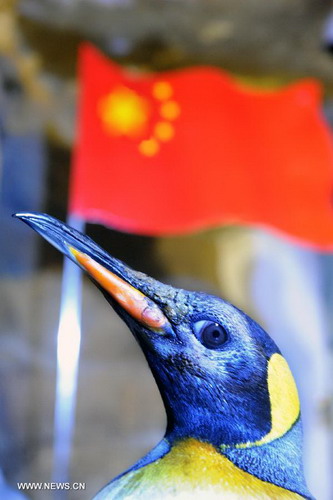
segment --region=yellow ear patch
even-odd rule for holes
[[[300,405],[297,388],[294,379],[287,362],[281,354],[273,354],[268,363],[268,374],[267,379],[271,410],[271,431],[258,441],[236,444],[236,448],[245,448],[263,445],[283,436],[287,432],[288,432],[299,416],[300,412]]]
[[[271,417],[272,425],[271,430],[264,438],[265,443],[271,441],[280,437],[288,431],[299,417],[300,411],[300,405],[297,388],[293,376],[285,359],[279,354],[275,353],[268,362],[268,386],[271,408]]]

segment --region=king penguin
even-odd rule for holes
[[[111,305],[128,326],[143,351],[161,394],[167,415],[167,427],[163,440],[143,458],[108,484],[95,496],[95,500],[152,500],[223,499],[227,500],[256,499],[313,499],[307,488],[303,473],[300,405],[296,385],[287,363],[275,343],[259,325],[239,309],[222,299],[205,293],[182,290],[163,284],[144,274],[133,270],[106,252],[88,237],[46,214],[21,213],[16,215],[40,234],[85,271],[100,289]]]

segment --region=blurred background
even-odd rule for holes
[[[243,83],[265,90],[275,89],[304,77],[314,77],[323,85],[322,111],[330,128],[333,123],[333,5],[327,0],[274,0],[270,2],[233,0],[0,0],[0,187],[1,193],[0,300],[1,322],[0,351],[0,499],[19,498],[16,486],[17,481],[51,481],[53,468],[57,333],[61,295],[62,259],[58,252],[10,215],[16,211],[42,211],[66,221],[71,157],[75,136],[78,84],[76,73],[78,47],[83,40],[93,43],[120,65],[146,71],[164,71],[205,64],[221,68]],[[331,252],[318,250],[267,230],[239,225],[227,225],[176,236],[152,237],[135,235],[110,229],[98,224],[86,224],[86,232],[104,248],[133,267],[174,285],[219,294],[247,312],[262,324],[278,344],[290,364],[298,384],[304,416],[306,474],[310,489],[318,500],[332,500],[332,344],[333,258]],[[82,339],[69,476],[71,481],[86,482],[86,491],[72,492],[63,498],[78,499],[89,498],[114,476],[132,464],[163,437],[165,422],[164,410],[158,392],[142,355],[126,327],[116,316],[95,287],[83,278]],[[49,492],[28,491],[24,496],[36,500],[50,497]]]

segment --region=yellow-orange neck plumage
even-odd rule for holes
[[[194,498],[199,500],[218,499],[230,500],[253,499],[270,500],[274,499],[289,500],[299,500],[304,498],[297,494],[259,479],[235,466],[231,461],[217,451],[212,445],[190,438],[181,441],[173,446],[171,450],[162,458],[142,468],[128,473],[109,485],[97,496],[95,500],[130,499],[148,499],[153,500],[171,498],[179,500]]]

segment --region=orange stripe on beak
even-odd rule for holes
[[[136,320],[150,329],[157,331],[162,331],[164,327],[169,322],[156,304],[142,293],[124,280],[101,265],[86,254],[79,251],[72,247],[68,247],[71,253],[79,264],[87,271],[89,275],[111,295],[119,304],[125,310]]]

